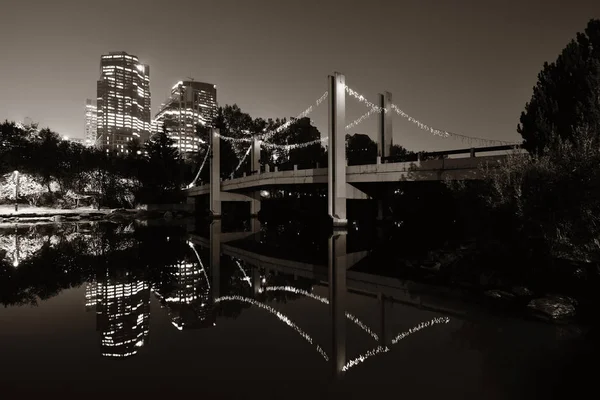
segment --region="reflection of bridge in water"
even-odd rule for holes
[[[370,357],[390,350],[391,346],[413,333],[427,327],[449,321],[448,316],[466,317],[464,312],[459,305],[455,310],[448,308],[447,302],[442,303],[433,296],[428,300],[425,293],[415,297],[414,290],[424,289],[396,279],[351,270],[353,266],[369,255],[367,251],[347,253],[347,235],[345,231],[333,233],[328,242],[328,265],[321,265],[276,258],[246,250],[235,246],[232,242],[249,237],[259,231],[260,225],[256,219],[252,221],[252,231],[225,233],[221,232],[221,220],[216,220],[211,223],[209,238],[191,234],[191,243],[209,250],[209,259],[205,264],[210,266],[212,300],[216,304],[225,301],[238,301],[257,306],[270,312],[299,333],[306,340],[316,346],[316,350],[327,360],[331,362],[333,371],[337,376]],[[332,354],[328,356],[319,345],[313,342],[312,338],[286,316],[258,300],[264,292],[289,292],[319,301],[329,306],[332,326],[331,334]],[[394,337],[386,320],[394,303],[412,306],[440,314],[443,317],[424,322],[412,329]],[[252,298],[238,295],[221,295],[221,259],[223,255],[233,258],[244,273],[244,278],[252,288]],[[378,299],[377,313],[379,321],[377,328],[369,327],[353,315],[347,310],[346,299],[348,293],[356,294]],[[353,359],[348,359],[346,352],[346,320],[351,320],[374,339],[374,348]],[[265,277],[268,272],[293,276],[294,280],[300,277],[308,278],[329,289],[328,299],[290,285],[280,286],[271,285]],[[251,272],[247,275],[238,261],[251,268]]]
[[[191,234],[187,243],[190,249],[184,258],[175,264],[167,267],[172,278],[169,286],[154,285],[132,278],[127,274],[115,276],[98,276],[97,280],[88,284],[86,290],[86,308],[96,307],[97,329],[101,334],[101,354],[106,357],[128,357],[136,354],[149,343],[150,292],[153,292],[166,311],[173,326],[180,331],[210,328],[216,325],[224,304],[231,302],[259,308],[270,313],[295,331],[315,348],[319,355],[332,364],[333,373],[339,377],[350,368],[377,354],[390,351],[392,346],[409,335],[428,326],[448,321],[448,316],[466,317],[460,306],[453,310],[448,308],[448,301],[439,302],[438,296],[429,297],[420,287],[397,279],[351,270],[355,265],[368,256],[368,251],[347,253],[347,232],[335,232],[328,240],[328,265],[277,258],[244,249],[235,243],[259,232],[261,224],[255,219],[251,222],[252,232],[222,233],[220,220],[212,221],[209,238]],[[292,320],[274,307],[264,302],[266,293],[292,293],[321,303],[329,308],[331,319],[331,350],[327,350]],[[416,307],[444,316],[422,324],[404,333],[391,332],[388,320],[394,303]],[[348,358],[346,352],[346,329],[347,321],[356,325],[373,341],[373,348],[355,358]],[[351,313],[347,306],[348,293],[378,300],[372,314],[377,315],[378,322],[374,326],[370,326]],[[230,258],[235,266],[232,273],[241,272],[242,286],[224,289],[221,274],[222,256]],[[299,278],[305,278],[317,285],[328,288],[329,294],[325,298],[293,284]],[[283,285],[278,278],[279,274],[290,278]],[[203,260],[201,254],[208,254],[208,259]]]

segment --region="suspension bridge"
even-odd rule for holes
[[[387,184],[408,181],[471,180],[481,179],[482,167],[496,168],[507,155],[476,156],[481,153],[514,151],[521,146],[517,143],[473,137],[433,128],[408,115],[392,102],[392,94],[386,91],[379,96],[377,105],[346,85],[345,75],[337,72],[328,77],[328,90],[312,105],[299,115],[276,129],[249,137],[231,137],[222,135],[218,129],[211,129],[209,148],[194,181],[185,189],[189,204],[195,205],[197,197],[209,195],[209,207],[213,218],[221,218],[221,201],[238,201],[249,202],[251,215],[256,216],[261,208],[261,190],[304,185],[327,185],[328,212],[334,226],[341,227],[347,226],[346,199],[376,199],[379,192],[376,187]],[[393,118],[394,113],[433,135],[445,138],[456,138],[464,141],[484,143],[489,146],[434,153],[439,159],[418,160],[409,162],[397,162],[391,155],[393,144]],[[320,168],[298,169],[297,164],[292,171],[279,171],[276,166],[272,172],[269,165],[260,166],[260,148],[288,150],[322,144],[327,143],[328,153],[328,167]],[[347,166],[345,133],[373,115],[378,117],[377,145],[378,153],[376,164],[369,165]],[[276,134],[283,132],[295,122],[308,115],[328,99],[329,113],[328,136],[308,142],[284,145],[270,142]],[[232,173],[229,179],[222,180],[220,172],[220,139],[232,142],[248,143],[248,147],[238,165],[236,172],[249,155],[251,172],[238,178]],[[346,94],[367,107],[368,111],[357,119],[346,125]],[[197,184],[198,179],[209,158],[210,178],[208,183]],[[449,155],[467,155],[462,158],[444,158]],[[383,215],[383,204],[379,201],[379,216]]]

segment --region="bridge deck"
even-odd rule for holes
[[[501,155],[498,156],[489,156],[393,163],[352,166],[348,166],[346,172],[346,179],[349,184],[394,182],[407,181],[436,181],[448,179],[453,180],[474,180],[482,178],[480,167],[484,165],[495,166],[507,156]],[[220,189],[225,192],[232,191],[242,191],[250,189],[259,189],[274,186],[288,185],[327,184],[327,168],[269,172],[223,181]],[[209,194],[209,184],[186,189],[189,196],[199,196]]]

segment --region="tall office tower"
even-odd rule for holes
[[[155,117],[155,128],[157,133],[166,128],[168,135],[175,140],[176,146],[184,156],[199,151],[200,140],[195,132],[197,124],[211,127],[217,112],[217,94],[216,85],[193,81],[180,81],[172,87],[171,95],[161,106],[160,110]]]
[[[127,277],[117,278],[107,277],[101,281],[89,282],[86,287],[86,311],[96,307],[97,330],[101,332],[101,352],[103,357],[127,357],[137,354],[138,350],[148,342],[149,330],[150,296],[150,290],[147,282],[132,280]]]
[[[186,261],[184,260],[176,264],[176,283],[174,288],[168,293],[163,294],[155,291],[156,295],[167,309],[173,325],[179,330],[212,327],[215,323],[216,317],[210,293],[210,286],[206,272],[203,267],[196,261]]]
[[[149,66],[139,63],[138,58],[125,52],[111,52],[107,55],[102,55],[100,68],[101,72],[100,79],[97,83],[97,140],[100,148],[119,153],[127,153],[127,144],[135,138],[139,139],[142,143],[150,137],[151,119],[149,80]]]
[[[94,99],[86,99],[85,114],[85,125],[84,130],[85,146],[95,146],[96,142],[97,134],[97,101]]]

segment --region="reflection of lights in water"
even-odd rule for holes
[[[195,248],[195,247],[191,241],[189,241],[187,242],[189,246],[194,252],[197,258],[200,265],[202,271],[205,277],[208,289],[210,290],[211,288],[210,284],[206,271],[199,255]]]
[[[250,278],[249,278],[244,270],[241,265],[239,261],[235,260],[235,262],[243,274],[244,276],[243,280],[247,282],[249,286],[253,286],[252,285],[250,281]]]
[[[390,351],[390,349],[386,346],[379,346],[374,349],[370,350],[354,359],[349,361],[349,362],[342,367],[342,371],[346,371],[350,369],[350,368],[359,364],[363,362],[370,357],[380,353],[384,353]]]
[[[422,322],[407,331],[401,333],[396,336],[392,341],[392,345],[396,344],[400,341],[413,333],[417,332],[425,328],[438,324],[447,323],[451,320],[447,317],[438,317],[426,322]],[[375,355],[380,353],[384,353],[391,350],[386,346],[379,346],[371,350],[370,350],[345,364],[341,371],[347,371],[352,367],[357,365],[363,362],[369,358]]]
[[[306,296],[321,302],[325,304],[329,304],[329,300],[325,298],[306,291],[304,290],[289,286],[274,286],[265,288],[268,291],[286,291]],[[371,329],[361,322],[358,318],[347,312],[345,312],[345,316],[360,327],[362,329],[376,340],[380,340],[377,334],[371,331]]]
[[[418,325],[412,328],[407,331],[403,332],[398,335],[392,340],[392,344],[396,344],[401,340],[413,333],[421,330],[428,327],[435,325],[436,324],[447,323],[451,320],[447,317],[442,317],[438,318],[434,318],[431,320],[426,322],[422,322]]]
[[[22,262],[32,256],[42,248],[45,242],[45,238],[42,236],[33,236],[33,237],[15,234],[10,234],[8,235],[0,235],[0,250],[5,250],[9,259],[12,259],[12,264],[15,268]]]
[[[274,315],[293,329],[303,337],[307,341],[311,344],[315,345],[317,350],[326,361],[330,360],[323,349],[318,345],[314,343],[312,338],[300,328],[286,316],[281,313],[270,306],[252,299],[236,295],[230,296],[223,296],[218,298],[214,300],[215,304],[224,301],[239,301],[248,303],[254,305],[267,311]]]

